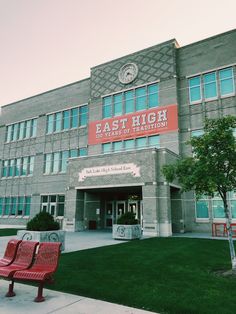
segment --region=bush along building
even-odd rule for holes
[[[162,165],[176,161],[178,157],[192,154],[191,147],[186,142],[193,136],[202,135],[205,118],[217,118],[226,115],[236,115],[235,87],[236,55],[236,29],[183,47],[179,46],[176,40],[171,40],[100,65],[93,67],[89,78],[2,107],[0,119],[0,150],[1,168],[0,191],[0,225],[25,225],[28,220],[43,210],[50,212],[65,230],[80,231],[87,229],[109,229],[121,214],[129,211],[135,213],[142,226],[144,234],[156,236],[166,236],[187,231],[198,232],[210,231],[212,222],[224,221],[224,212],[222,202],[219,197],[195,199],[194,192],[181,194],[178,184],[168,184],[162,174]],[[229,196],[234,218],[236,219],[236,195],[232,192]]]

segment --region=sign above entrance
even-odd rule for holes
[[[127,163],[123,164],[119,164],[106,166],[93,167],[89,168],[85,168],[80,172],[79,173],[79,182],[83,182],[87,177],[104,176],[109,175],[126,174],[129,173],[134,177],[140,177],[140,167],[139,167],[133,163]]]
[[[93,121],[89,123],[88,145],[93,145],[101,143],[111,142],[121,140],[134,138],[149,135],[159,134],[178,130],[178,125],[177,104],[154,108],[147,110],[121,116],[97,121]]]

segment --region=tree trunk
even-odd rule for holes
[[[226,216],[226,226],[228,238],[229,244],[230,252],[232,267],[232,271],[236,273],[236,261],[235,250],[232,235],[232,229],[231,225],[232,217],[231,211],[228,206],[227,200],[225,198],[225,200],[223,199],[224,204],[224,208]]]

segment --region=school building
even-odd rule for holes
[[[217,195],[213,199],[203,198],[196,201],[194,192],[180,194],[180,185],[167,183],[161,171],[163,165],[176,161],[179,157],[192,154],[191,147],[187,142],[191,136],[201,136],[205,118],[216,118],[226,115],[236,115],[235,84],[236,62],[236,29],[183,47],[174,39],[91,68],[90,77],[80,81],[22,100],[1,107],[0,124],[0,225],[22,226],[39,211],[45,210],[51,213],[59,221],[64,230],[81,231],[88,229],[109,229],[121,214],[128,211],[134,212],[139,220],[145,234],[156,236],[169,236],[173,233],[210,231],[212,222],[224,220],[223,203]],[[236,194],[230,192],[230,202],[236,220]]]

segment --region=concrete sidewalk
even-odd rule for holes
[[[15,283],[15,287],[14,289],[16,296],[12,298],[6,298],[5,295],[8,290],[8,286],[9,282],[4,280],[0,280],[0,313],[13,314],[23,314],[27,313],[42,314],[56,313],[61,314],[140,314],[150,314],[155,312],[146,311],[102,301],[80,296],[68,294],[46,289],[44,289],[45,302],[39,303],[32,302],[37,293],[37,287],[18,283]],[[124,243],[124,241],[113,240],[111,232],[101,231],[86,231],[84,232],[67,232],[65,242],[65,252],[69,252],[116,244]],[[7,243],[13,236],[7,237],[0,237],[0,257],[3,256]]]

